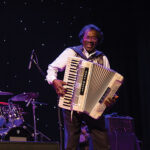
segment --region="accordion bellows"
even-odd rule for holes
[[[121,85],[123,81],[123,76],[115,71],[111,69],[106,68],[99,64],[87,61],[81,58],[75,57],[69,57],[68,60],[66,67],[63,81],[67,83],[68,84],[64,86],[66,89],[66,93],[62,98],[62,95],[59,99],[59,102],[58,106],[65,109],[81,112],[87,113],[90,116],[95,119],[98,119],[102,114],[106,108],[105,101],[113,97]]]

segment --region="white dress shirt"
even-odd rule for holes
[[[77,56],[77,53],[73,50],[70,48],[66,48],[52,63],[48,65],[48,69],[47,72],[46,79],[49,84],[52,84],[53,80],[57,79],[57,75],[58,71],[63,71],[65,68],[67,63],[68,57],[72,57]],[[109,62],[106,56],[103,56],[103,66],[107,68],[110,68]],[[84,48],[83,53],[86,57],[87,58],[91,57],[95,52],[94,52],[90,54],[89,54]]]

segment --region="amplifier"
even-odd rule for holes
[[[130,132],[130,133],[134,132],[134,119],[131,117],[127,116],[123,117],[125,116],[120,116],[112,114],[107,114],[109,115],[105,115],[105,126],[109,133],[110,132],[117,132],[115,131],[124,132]]]

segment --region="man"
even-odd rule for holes
[[[48,82],[48,83],[53,85],[55,89],[57,94],[60,96],[64,96],[66,89],[62,86],[68,84],[61,80],[57,79],[57,75],[58,71],[64,71],[66,66],[68,57],[70,56],[74,56],[83,58],[86,60],[101,64],[107,68],[110,68],[109,62],[106,56],[101,52],[96,50],[96,46],[103,41],[103,33],[100,28],[92,24],[88,24],[90,25],[87,25],[80,31],[79,36],[81,44],[80,46],[76,46],[67,48],[48,66],[47,74],[46,78]],[[78,147],[81,129],[82,121],[86,122],[87,126],[88,126],[92,141],[92,145],[94,150],[109,150],[110,146],[108,140],[107,132],[105,129],[104,117],[103,116],[96,120],[83,113],[73,112],[73,114],[72,121],[70,117],[71,115],[69,110],[63,110],[64,125],[65,133],[65,149],[68,150],[76,150]],[[106,105],[108,106],[109,104],[113,103],[113,100],[109,100]]]

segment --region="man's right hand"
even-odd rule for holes
[[[57,94],[59,95],[57,96],[64,96],[64,95],[66,91],[64,87],[62,86],[64,85],[68,84],[67,83],[61,80],[56,79],[53,81],[53,85],[55,89]]]

